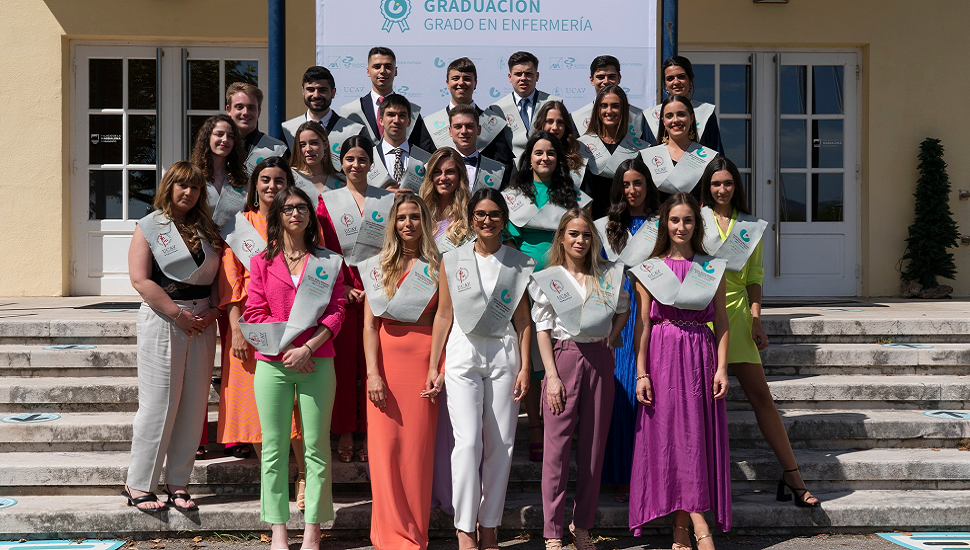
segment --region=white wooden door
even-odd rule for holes
[[[695,99],[715,103],[727,156],[737,163],[747,186],[749,202],[755,214],[770,222],[763,241],[765,274],[764,289],[767,296],[857,296],[860,292],[860,152],[858,66],[859,60],[857,52],[684,51],[695,65]]]
[[[164,47],[119,45],[76,45],[73,49],[74,79],[72,85],[71,248],[72,252],[71,295],[116,295],[135,294],[128,277],[127,252],[136,221],[151,211],[156,188],[166,167],[190,155],[192,137],[206,117],[224,111],[224,89],[229,82],[243,80],[257,85],[267,67],[265,48]],[[259,121],[265,127],[265,114]]]

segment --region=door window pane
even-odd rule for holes
[[[156,164],[156,115],[130,115],[128,130],[128,164]]]
[[[806,66],[783,65],[781,69],[781,113],[786,114],[806,114],[806,95],[807,91],[806,82],[806,77],[807,73]]]
[[[780,155],[782,168],[806,168],[806,149],[807,143],[806,120],[780,120]]]
[[[813,167],[822,168],[843,168],[843,152],[844,148],[843,141],[844,125],[842,120],[813,120],[813,146],[812,151]]]
[[[258,65],[256,61],[246,60],[225,60],[225,85],[227,86],[235,82],[242,82],[258,86]]]
[[[695,76],[693,83],[694,87],[693,100],[707,103],[716,104],[715,90],[714,65],[693,65]]]
[[[812,221],[820,221],[839,222],[843,221],[843,174],[813,174],[812,195]]]
[[[156,188],[156,174],[155,170],[132,170],[128,172],[128,191],[129,195],[128,214],[129,219],[136,220],[150,213],[154,210],[152,204],[154,200]]]
[[[718,105],[720,113],[739,114],[745,114],[750,113],[749,91],[750,87],[750,67],[746,65],[720,65],[720,101]]]
[[[123,219],[123,191],[122,178],[123,172],[119,170],[91,170],[89,178],[89,219]]]
[[[750,156],[749,152],[750,134],[750,120],[744,119],[723,119],[719,121],[721,136],[727,157],[733,161],[740,168],[746,168],[750,166]]]
[[[189,145],[188,150],[191,150],[194,145],[198,132],[205,122],[210,117],[205,115],[192,115],[188,117],[189,121]]]
[[[122,135],[123,121],[123,115],[89,115],[89,164],[119,164],[123,163],[122,153],[123,149]]]
[[[843,79],[844,67],[840,65],[826,66],[813,66],[813,114],[844,114],[843,95]]]
[[[157,82],[156,59],[130,59],[128,70],[128,109],[156,110],[156,88]]]
[[[806,178],[805,174],[793,173],[786,173],[781,175],[781,207],[780,220],[786,222],[802,222],[806,221]]]
[[[89,109],[123,109],[123,59],[89,59]]]
[[[219,60],[188,60],[189,109],[196,110],[218,110],[223,106],[221,98],[223,92],[219,87]]]

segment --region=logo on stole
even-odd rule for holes
[[[716,271],[714,267],[710,265],[710,261],[706,261],[702,263],[702,267],[703,271],[707,273],[712,274]]]
[[[597,147],[595,144],[591,143],[587,144],[586,143],[586,147],[590,153],[595,153],[596,149],[597,151]]]
[[[370,277],[376,282],[380,282],[382,279],[382,272],[376,267],[371,270]]]
[[[168,247],[171,242],[171,239],[165,235],[164,234],[160,234],[157,238],[157,242],[163,247]]]
[[[446,127],[448,123],[447,122],[442,120],[434,121],[434,125],[436,129],[441,129]]]
[[[702,147],[696,150],[695,153],[698,157],[703,158],[707,158],[708,154],[706,149]]]
[[[739,233],[739,236],[742,241],[747,242],[745,243],[750,242],[750,237],[746,229],[741,229]]]
[[[465,283],[468,278],[468,273],[467,269],[463,268],[459,268],[456,273],[456,277],[459,284]]]
[[[507,304],[511,303],[512,299],[512,298],[508,289],[503,289],[502,293],[501,294],[501,301]]]
[[[651,265],[647,262],[643,262],[640,267],[642,271],[644,271],[647,275],[651,274],[653,270],[653,266]]]
[[[317,277],[321,280],[325,280],[329,278],[329,274],[326,272],[322,266],[318,267],[315,272]]]
[[[379,212],[375,211],[374,211],[371,216],[374,221],[378,223],[382,223],[384,220],[383,216],[381,216]]]
[[[349,228],[353,223],[353,218],[348,214],[344,214],[340,219],[341,223],[346,227]]]
[[[420,177],[424,177],[426,170],[424,165],[418,164],[417,166],[416,164],[414,171],[416,175]]]
[[[563,284],[559,281],[555,279],[550,279],[550,288],[556,292],[557,294],[561,294],[564,288]]]
[[[493,186],[493,180],[490,175],[486,174],[483,180],[486,186],[491,187]]]
[[[589,125],[591,121],[591,118],[589,117],[585,117],[584,120],[584,125],[588,128]]]
[[[658,156],[654,156],[651,162],[655,167],[660,168],[663,164],[663,160]]]
[[[428,265],[427,264],[424,268],[424,274],[429,278],[431,277],[430,274]]]
[[[334,143],[331,148],[332,152],[339,155],[339,154],[341,150],[341,144],[337,143]]]
[[[600,286],[601,290],[605,291],[609,291],[612,287],[611,283],[612,277],[608,280],[607,281],[606,277],[601,277],[599,283],[600,281]]]
[[[381,29],[389,33],[395,24],[398,25],[402,33],[410,29],[406,20],[411,11],[410,0],[381,0],[381,13],[385,21]]]
[[[264,339],[261,335],[251,331],[248,335],[248,341],[254,345],[260,344],[261,343],[265,343]]]
[[[504,193],[504,197],[509,204],[508,204],[510,208],[513,208],[516,204],[516,197],[514,194],[508,193]]]
[[[242,242],[242,246],[251,256],[255,254],[256,245],[254,241],[250,239],[247,239]]]

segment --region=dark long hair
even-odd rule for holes
[[[509,208],[504,198],[499,191],[488,187],[482,187],[475,191],[469,200],[466,214],[469,224],[473,229],[474,213],[478,204],[484,200],[490,200],[498,205],[503,215],[502,228],[509,222]]]
[[[353,135],[344,140],[341,146],[339,156],[341,163],[346,154],[346,152],[353,148],[358,147],[363,149],[373,164],[374,160],[374,144],[367,136],[361,135]]]
[[[569,174],[564,150],[561,141],[550,133],[545,131],[536,131],[527,143],[524,152],[519,160],[518,171],[515,175],[501,190],[514,189],[519,191],[534,202],[537,194],[533,178],[533,168],[531,162],[531,154],[537,142],[545,139],[551,143],[555,152],[557,159],[556,167],[549,183],[549,202],[567,209],[578,207],[576,190]]]
[[[668,225],[669,214],[673,207],[680,205],[686,205],[691,208],[695,221],[694,231],[690,240],[690,244],[695,254],[707,254],[703,244],[704,232],[703,220],[700,213],[700,207],[696,199],[690,194],[679,192],[670,196],[660,208],[658,234],[655,246],[649,257],[659,257],[667,253],[670,248],[670,239]]]
[[[291,185],[286,187],[276,194],[270,207],[267,219],[267,247],[265,251],[267,262],[271,262],[283,249],[283,239],[284,231],[282,221],[282,209],[289,197],[296,196],[305,203],[308,209],[308,224],[304,233],[303,241],[307,251],[311,254],[321,245],[319,225],[311,200],[307,194],[297,187]]]
[[[666,129],[663,123],[665,109],[671,103],[678,102],[684,104],[692,120],[688,132],[688,137],[695,142],[698,138],[696,120],[696,116],[691,101],[688,97],[681,95],[669,95],[662,101],[660,109],[660,117],[658,130],[655,145],[659,145],[665,142],[668,136]]]
[[[658,190],[654,184],[649,170],[639,156],[622,162],[619,166],[614,176],[610,192],[610,199],[611,203],[608,213],[608,220],[606,228],[607,241],[613,251],[622,252],[626,245],[630,235],[628,230],[631,218],[628,205],[624,195],[624,175],[629,171],[634,171],[642,175],[645,179],[646,184],[644,205],[645,213],[648,218],[656,213],[660,207]]]
[[[533,131],[542,131],[547,116],[550,110],[554,110],[558,111],[564,120],[564,133],[561,141],[565,150],[568,168],[570,171],[575,170],[583,165],[583,158],[579,151],[579,144],[576,131],[572,124],[571,116],[564,104],[560,101],[550,100],[543,104],[536,114],[533,126]]]
[[[208,142],[218,122],[224,122],[228,124],[233,135],[233,147],[226,159],[227,165],[228,181],[231,186],[237,189],[241,189],[246,185],[247,177],[245,166],[244,141],[234,120],[226,114],[218,114],[208,118],[196,134],[191,154],[191,162],[199,166],[203,173],[206,181],[214,181],[213,153]]]
[[[613,138],[617,144],[624,138],[629,131],[629,102],[626,94],[622,87],[618,85],[606,85],[596,95],[593,105],[593,110],[588,128],[586,132],[587,135],[595,135],[601,138],[605,136],[605,129],[600,118],[600,105],[606,96],[611,94],[617,95],[620,100],[620,119],[615,136],[607,136]]]
[[[709,162],[700,180],[701,196],[701,202],[702,206],[708,206],[712,208],[716,203],[711,192],[710,186],[713,175],[720,171],[729,171],[734,185],[734,190],[731,202],[732,207],[742,213],[750,215],[742,179],[738,169],[734,163],[729,159],[719,155]]]
[[[295,186],[295,179],[288,163],[284,158],[276,156],[266,158],[257,164],[250,176],[245,211],[259,211],[256,187],[260,173],[265,169],[274,167],[282,169],[286,176],[287,182],[287,188]]]
[[[692,97],[694,89],[694,80],[695,76],[693,71],[692,64],[689,59],[683,56],[675,55],[664,61],[660,69],[660,81],[662,85],[662,91],[664,96],[669,95],[665,83],[665,72],[667,68],[675,66],[683,68],[690,82],[690,87],[687,94]]]

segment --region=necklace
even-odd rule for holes
[[[292,253],[287,253],[284,249],[283,253],[285,258],[289,261],[294,262],[298,261],[303,258],[304,255],[308,252],[305,250]]]
[[[402,246],[403,253],[404,255],[413,256],[417,256],[418,249],[417,247],[410,249],[403,245]]]

